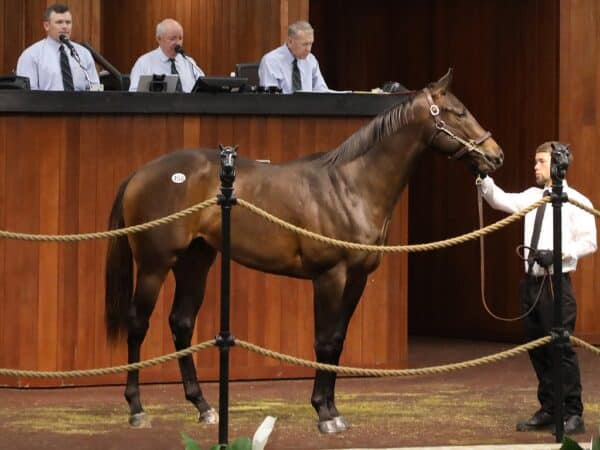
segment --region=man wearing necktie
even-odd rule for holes
[[[91,83],[98,84],[99,80],[94,61],[92,56],[86,48],[72,41],[70,42],[80,59],[81,65],[74,59],[70,49],[60,42],[60,35],[70,39],[72,28],[72,16],[67,5],[54,4],[45,9],[43,25],[48,37],[27,48],[19,57],[16,71],[17,75],[29,77],[31,90],[74,91],[80,91],[89,89],[89,84],[86,78],[86,71]]]
[[[284,94],[291,94],[297,91],[327,92],[329,89],[321,73],[317,59],[311,52],[314,41],[314,31],[309,22],[299,21],[288,26],[288,37],[286,43],[263,56],[259,66],[259,79],[260,85],[266,87],[275,86],[281,89]]]
[[[137,91],[139,80],[141,75],[154,75],[171,74],[178,75],[178,79],[176,91],[181,92],[191,92],[192,89],[198,77],[205,75],[192,58],[188,56],[185,57],[176,50],[182,47],[183,41],[183,28],[177,21],[167,18],[160,22],[156,28],[156,39],[159,47],[141,56],[140,56],[132,68],[130,76],[130,91]]]
[[[533,309],[524,319],[528,339],[532,340],[550,335],[553,324],[553,291],[550,287],[553,256],[553,224],[552,207],[540,207],[525,216],[524,233],[524,245],[531,248],[524,268],[525,276],[520,285],[520,296],[523,312]],[[563,267],[562,282],[562,308],[563,326],[572,335],[576,320],[576,302],[569,274],[576,269],[578,259],[597,250],[595,217],[570,203],[564,203],[562,207],[562,263]],[[521,210],[542,198],[545,189],[550,190],[552,182],[550,173],[552,142],[547,142],[536,148],[534,169],[537,187],[532,187],[520,193],[507,193],[497,186],[492,178],[485,175],[479,187],[484,198],[491,207],[509,213],[513,213]],[[552,350],[549,344],[529,351],[530,359],[538,380],[538,399],[541,407],[529,419],[517,423],[517,431],[550,429],[554,423],[554,398]],[[564,433],[569,435],[585,432],[581,394],[582,390],[577,356],[569,343],[562,354],[564,405]],[[590,200],[567,185],[565,179],[563,192],[570,198],[592,208]]]

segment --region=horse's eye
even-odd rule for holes
[[[460,119],[461,117],[461,119],[466,117],[467,116],[467,112],[466,109],[464,109],[460,111],[457,114],[457,115]]]

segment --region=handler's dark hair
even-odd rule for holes
[[[559,145],[563,145],[570,149],[570,144],[561,143],[557,141],[549,141],[542,144],[535,149],[535,153],[546,153],[551,154],[552,152],[552,144]],[[573,156],[572,151],[569,151],[569,166],[573,161]]]

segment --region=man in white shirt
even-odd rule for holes
[[[175,74],[179,76],[179,80],[177,90],[184,92],[191,92],[198,77],[205,75],[192,58],[184,55],[181,49],[183,41],[183,28],[178,22],[172,19],[165,19],[156,26],[156,38],[159,46],[158,48],[139,57],[132,69],[130,76],[130,91],[136,91],[139,83],[139,79],[141,75],[150,75]]]
[[[265,87],[276,86],[282,89],[283,94],[290,94],[296,91],[306,91],[325,92],[329,90],[321,73],[317,59],[310,51],[314,42],[314,31],[311,25],[305,21],[298,21],[288,26],[288,38],[286,43],[264,55],[259,66],[259,77],[260,85]]]
[[[550,277],[546,277],[546,268],[552,274],[553,244],[553,212],[551,207],[546,207],[541,217],[541,230],[537,233],[533,230],[537,209],[525,215],[524,236],[524,245],[535,247],[525,264],[525,276],[520,285],[520,294],[523,311],[529,311],[537,300],[534,308],[524,319],[528,338],[532,340],[549,335],[553,325],[553,294]],[[570,203],[564,203],[562,207],[562,261],[563,267],[562,292],[562,309],[563,327],[572,335],[576,320],[576,302],[571,283],[569,273],[576,269],[578,259],[597,250],[595,217]],[[546,142],[536,149],[534,169],[537,187],[532,187],[520,193],[507,193],[497,186],[491,176],[485,176],[480,185],[483,197],[493,208],[511,213],[521,210],[542,198],[545,189],[550,189],[552,184],[550,173],[552,142]],[[517,424],[517,431],[547,429],[553,425],[554,401],[552,349],[549,344],[528,352],[538,379],[538,399],[542,407],[528,419]],[[580,374],[577,356],[571,346],[564,347],[562,358],[565,423],[564,434],[577,434],[585,431],[582,415],[581,387]],[[565,179],[563,189],[568,197],[590,207],[591,203],[586,197],[568,186]],[[532,243],[533,234],[539,235],[538,244]]]
[[[90,84],[99,84],[99,79],[93,58],[86,48],[74,42],[70,41],[73,51],[60,41],[60,35],[70,39],[72,27],[72,17],[67,5],[55,4],[50,6],[45,10],[43,25],[47,35],[46,39],[37,42],[25,50],[18,59],[16,73],[20,76],[25,76],[29,78],[31,90],[66,91],[81,91],[90,89]]]

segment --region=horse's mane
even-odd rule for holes
[[[372,146],[380,141],[384,138],[397,132],[398,128],[402,127],[414,120],[414,115],[412,109],[413,101],[417,94],[411,93],[399,103],[394,105],[378,115],[368,124],[362,127],[348,138],[334,150],[319,155],[313,160],[317,160],[324,165],[333,165],[350,161],[366,153]]]

